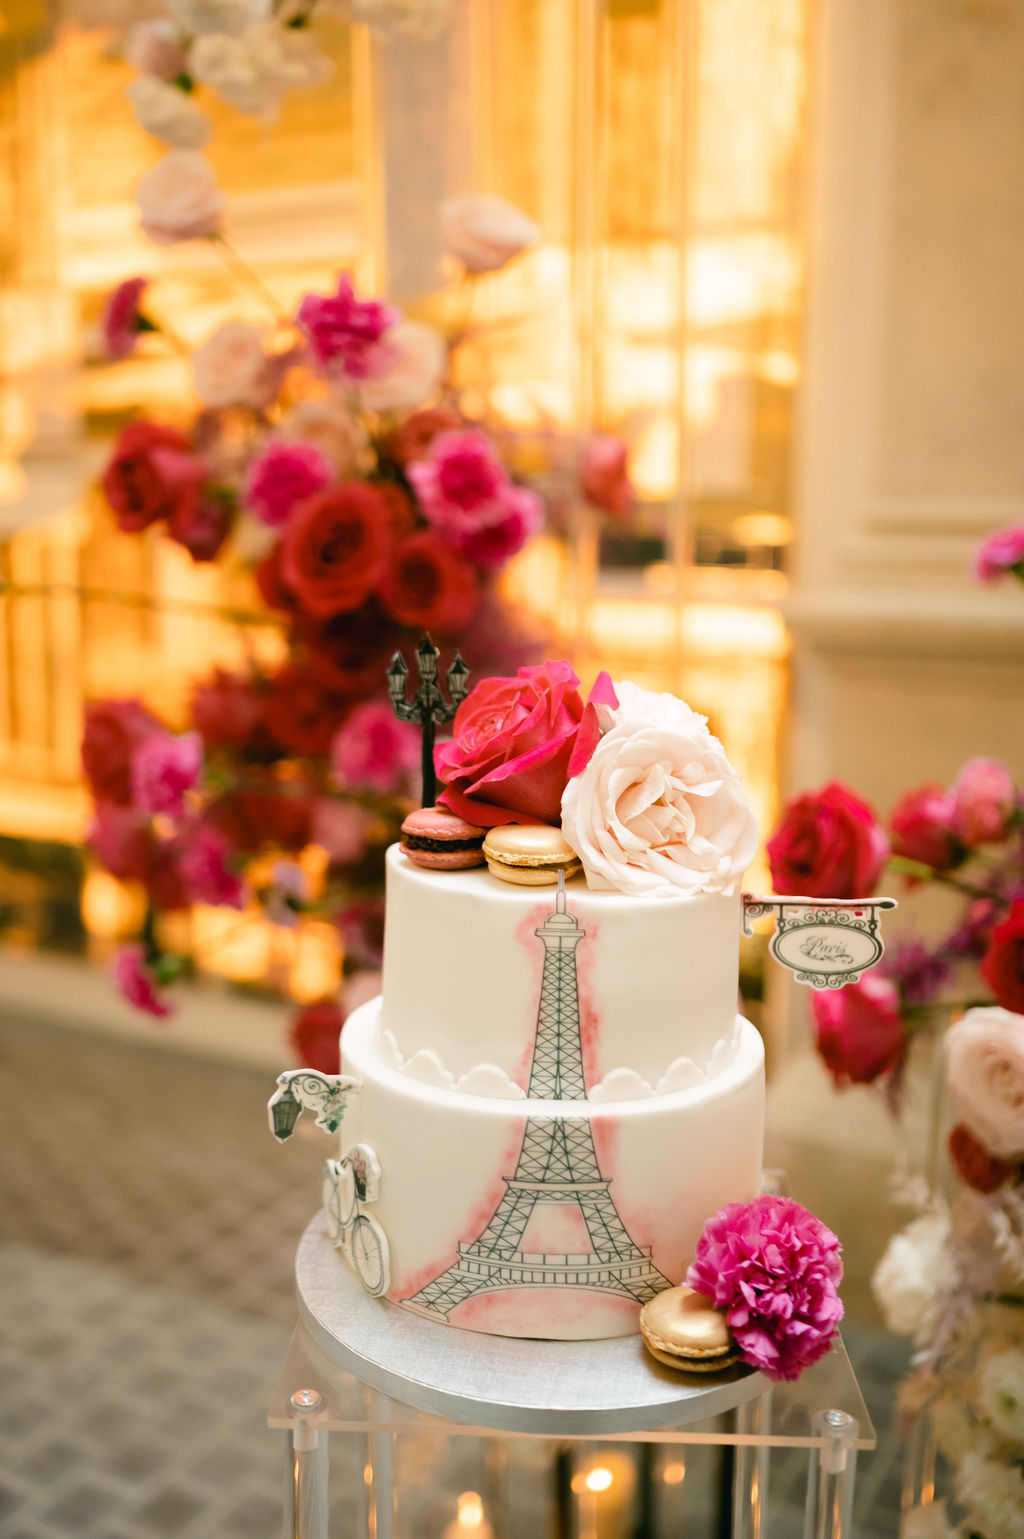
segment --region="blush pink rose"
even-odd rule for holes
[[[135,350],[140,332],[155,329],[142,313],[140,308],[142,297],[150,281],[143,277],[134,277],[119,284],[108,297],[100,323],[100,331],[106,356],[113,360],[122,360],[130,356]]]
[[[947,1076],[959,1120],[991,1156],[1001,1159],[1018,1161],[1024,1158],[1024,1017],[996,1006],[971,1009],[946,1034]]]
[[[163,1019],[172,1015],[172,1007],[159,993],[155,977],[146,964],[144,948],[140,943],[121,947],[114,961],[113,974],[115,984],[124,998],[136,1008],[157,1018]]]
[[[387,334],[400,321],[400,312],[381,300],[362,301],[357,298],[350,277],[341,273],[334,296],[308,294],[301,300],[295,322],[307,338],[316,360],[328,373],[354,381],[371,380],[385,373],[394,361],[394,353],[385,339]]]
[[[368,835],[372,826],[372,819],[362,808],[336,797],[318,797],[313,808],[310,837],[312,841],[327,853],[331,866],[352,866],[361,859],[366,852]]]
[[[183,847],[177,859],[178,874],[191,902],[240,909],[244,903],[244,886],[240,876],[230,863],[231,846],[221,831],[204,824],[198,824],[183,837]]]
[[[890,821],[892,832],[892,847],[895,854],[923,863],[940,871],[950,870],[961,861],[966,852],[954,826],[954,799],[952,794],[941,786],[926,785],[907,793],[893,811]]]
[[[129,30],[125,51],[126,59],[140,72],[170,83],[186,70],[186,53],[182,31],[168,17],[157,17],[138,22]]]
[[[360,386],[360,396],[364,408],[377,412],[408,410],[421,405],[437,393],[443,378],[447,362],[447,347],[443,336],[434,328],[421,322],[403,320],[387,333],[387,343],[391,356],[385,369],[378,376],[365,379]]]
[[[892,980],[870,971],[858,982],[839,989],[814,991],[811,1002],[817,1035],[818,1051],[838,1087],[870,1083],[892,1071],[902,1058],[907,1044],[907,1032],[901,1016],[899,991]]]
[[[889,853],[889,842],[871,807],[840,782],[833,781],[817,792],[803,794],[789,804],[779,825],[766,845],[776,894],[838,898],[864,898],[873,891]]]
[[[268,405],[275,395],[279,383],[274,365],[265,348],[267,333],[265,327],[229,320],[219,326],[192,355],[193,380],[197,394],[206,407],[218,409],[239,405],[260,409]]]
[[[133,802],[138,809],[152,815],[161,814],[178,821],[185,815],[185,794],[198,786],[203,760],[203,744],[200,734],[194,731],[177,736],[162,731],[148,736],[135,748],[131,762],[131,779]]]
[[[594,434],[587,440],[580,468],[580,486],[586,498],[597,507],[609,513],[619,516],[629,512],[634,494],[628,471],[628,446],[620,439],[612,435]]]
[[[1006,835],[1016,812],[1017,794],[1012,775],[1004,762],[992,758],[978,757],[967,762],[960,771],[952,789],[954,826],[965,844],[972,845],[1001,841]]]
[[[394,790],[418,764],[420,754],[419,735],[411,725],[397,720],[390,705],[380,702],[369,702],[356,707],[334,736],[330,752],[332,770],[339,779],[350,787],[367,786],[384,794]]]
[[[581,765],[592,753],[602,731],[597,707],[618,705],[609,675],[601,673],[585,703],[579,691],[579,678],[565,660],[521,668],[515,678],[483,679],[459,706],[453,725],[453,738],[435,749],[435,766],[446,787],[438,800],[460,816],[482,827],[508,823],[560,825],[562,798],[574,760]]]
[[[1024,524],[1007,527],[995,532],[985,540],[976,553],[973,573],[979,581],[992,584],[1010,572],[1024,580]]]
[[[311,443],[271,441],[250,464],[246,476],[244,502],[247,509],[270,528],[281,528],[299,504],[328,485],[332,477],[331,468],[321,451]]]
[[[470,194],[447,199],[440,205],[439,216],[443,238],[448,251],[462,262],[468,272],[476,274],[494,272],[504,267],[514,258],[540,240],[540,229],[530,217],[508,200],[493,195]]]
[[[177,149],[169,152],[139,180],[135,196],[140,212],[143,231],[156,244],[168,246],[187,240],[209,236],[218,229],[224,202],[213,167],[195,150]]]

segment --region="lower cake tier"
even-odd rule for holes
[[[376,1048],[380,999],[362,1006],[346,1022],[342,1040],[342,1071],[360,1081],[342,1125],[342,1177],[353,1167],[366,1198],[361,1215],[365,1235],[372,1231],[386,1261],[377,1290],[407,1309],[461,1328],[502,1335],[589,1340],[635,1333],[641,1305],[660,1291],[682,1281],[706,1220],[727,1202],[751,1200],[761,1188],[764,1109],[764,1058],[761,1037],[745,1019],[738,1022],[738,1048],[727,1067],[703,1085],[651,1099],[610,1102],[493,1099],[425,1085],[383,1062]],[[344,1244],[350,1260],[360,1270],[358,1235]]]

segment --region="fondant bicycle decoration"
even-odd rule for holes
[[[368,1293],[375,1296],[383,1294],[389,1286],[389,1253],[387,1239],[378,1221],[364,1211],[364,1205],[375,1201],[378,1197],[381,1172],[377,1156],[368,1144],[355,1144],[340,1160],[330,1159],[326,1161],[322,1192],[328,1232],[333,1244],[340,1249]]]

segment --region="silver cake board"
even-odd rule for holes
[[[741,1364],[713,1375],[687,1376],[664,1367],[648,1354],[639,1335],[592,1341],[554,1341],[504,1337],[460,1329],[418,1316],[385,1299],[369,1296],[329,1239],[322,1211],[311,1221],[300,1242],[296,1262],[299,1315],[317,1346],[334,1365],[405,1405],[458,1422],[511,1433],[550,1436],[611,1436],[682,1427],[728,1412],[766,1393],[772,1387],[766,1377]]]

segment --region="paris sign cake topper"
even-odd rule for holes
[[[862,973],[879,962],[884,952],[879,912],[897,908],[897,901],[887,896],[864,899],[823,899],[795,896],[759,896],[743,894],[743,934],[753,935],[750,920],[770,914],[775,916],[775,927],[769,948],[775,960],[795,974],[796,981],[820,989],[836,989],[858,981]]]

